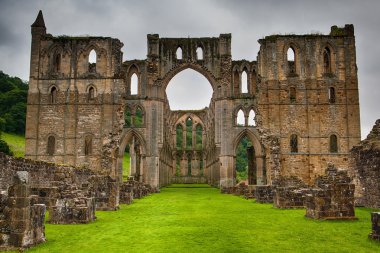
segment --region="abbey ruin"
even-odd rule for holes
[[[122,182],[122,159],[125,150],[128,146],[131,154],[131,176],[154,187],[162,187],[176,180],[206,182],[217,187],[232,186],[236,183],[235,161],[237,144],[246,136],[254,146],[249,150],[249,185],[269,185],[280,176],[296,176],[307,184],[312,184],[318,176],[323,175],[328,163],[332,163],[339,167],[347,168],[349,163],[349,150],[360,141],[360,121],[354,28],[352,24],[341,28],[333,26],[329,35],[312,34],[302,35],[271,35],[259,40],[260,46],[256,61],[232,60],[231,49],[231,34],[222,34],[218,37],[202,38],[162,38],[157,34],[147,34],[147,59],[122,61],[122,41],[108,37],[82,37],[54,36],[47,33],[41,11],[32,27],[31,59],[26,132],[26,158],[88,168],[97,174],[109,176],[117,181]],[[176,74],[188,68],[195,70],[206,77],[214,91],[208,108],[202,110],[184,111],[174,111],[170,109],[166,93],[167,85]],[[237,122],[238,113],[244,115],[245,123]],[[89,54],[96,54],[96,62],[89,62]],[[288,50],[294,55],[294,59],[288,59]],[[138,81],[135,88],[131,82],[134,77]]]
[[[27,106],[25,159],[0,154],[0,249],[29,247],[45,241],[44,222],[45,210],[49,211],[48,223],[57,224],[89,223],[96,219],[94,210],[117,210],[120,204],[131,204],[134,198],[141,198],[172,183],[206,183],[219,188],[221,192],[244,196],[248,199],[255,198],[257,203],[273,203],[275,208],[306,208],[306,217],[317,219],[355,219],[355,205],[380,208],[379,182],[380,124],[379,119],[365,141],[361,141],[357,68],[354,29],[353,25],[332,26],[330,34],[282,35],[270,35],[259,40],[260,48],[256,61],[232,60],[231,49],[231,34],[221,34],[217,37],[199,38],[162,38],[157,34],[147,34],[147,58],[142,60],[128,60],[123,62],[122,41],[108,37],[83,37],[55,36],[47,33],[41,10],[31,28],[32,35],[29,88]],[[209,106],[200,110],[171,110],[167,95],[167,87],[174,76],[187,69],[192,69],[205,77],[213,91]],[[248,173],[247,181],[237,185],[237,149],[243,139],[248,139],[251,145],[246,148]],[[373,228],[369,238],[380,240],[380,213],[373,213]],[[130,173],[123,176],[123,158],[126,151],[130,153]]]

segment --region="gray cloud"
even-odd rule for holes
[[[27,80],[29,75],[30,39],[30,26],[34,21],[39,9],[43,11],[48,32],[54,35],[89,35],[111,36],[120,39],[124,44],[124,59],[144,59],[146,55],[146,33],[159,33],[161,37],[203,37],[217,36],[221,33],[232,33],[232,49],[233,59],[255,60],[259,49],[258,39],[266,35],[279,33],[284,34],[294,33],[299,34],[319,32],[328,33],[331,25],[355,24],[361,110],[362,138],[366,136],[376,119],[380,117],[379,103],[380,91],[378,83],[378,69],[380,65],[380,48],[378,44],[380,37],[377,32],[380,24],[380,0],[340,0],[336,1],[322,0],[318,1],[296,0],[283,1],[279,0],[260,1],[246,0],[146,0],[134,1],[110,0],[106,1],[98,0],[69,0],[61,1],[39,0],[0,0],[0,70]],[[195,77],[181,80],[187,84],[200,82]],[[199,96],[199,91],[195,96]]]

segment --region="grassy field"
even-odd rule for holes
[[[25,137],[23,136],[13,134],[2,132],[1,137],[9,146],[12,151],[16,157],[24,157],[25,151]]]
[[[370,209],[362,208],[356,209],[357,221],[315,221],[304,217],[305,210],[284,210],[274,209],[270,204],[258,204],[240,197],[221,194],[218,189],[211,188],[205,185],[175,185],[162,189],[161,193],[152,195],[140,200],[135,200],[134,204],[128,206],[122,205],[120,211],[100,212],[95,213],[98,219],[93,223],[85,225],[54,225],[46,224],[46,231],[47,243],[38,246],[26,252],[349,252],[380,252],[380,244],[366,239],[371,227],[370,220]]]

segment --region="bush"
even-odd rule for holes
[[[3,140],[0,139],[0,152],[2,152],[8,155],[13,155],[13,153],[10,149],[9,145]]]

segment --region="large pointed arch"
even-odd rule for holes
[[[244,129],[238,133],[234,139],[233,144],[234,149],[234,153],[236,153],[237,148],[241,140],[246,136],[249,138],[252,143],[253,147],[254,147],[257,154],[258,155],[263,156],[265,153],[263,145],[261,143],[259,135],[256,130]]]
[[[180,64],[165,74],[160,83],[163,87],[165,91],[172,78],[180,72],[186,69],[191,69],[199,73],[205,77],[209,82],[210,83],[213,90],[215,92],[218,85],[217,79],[216,78],[212,73],[212,72],[207,69],[203,66],[199,64],[195,63],[182,63],[184,64]]]

